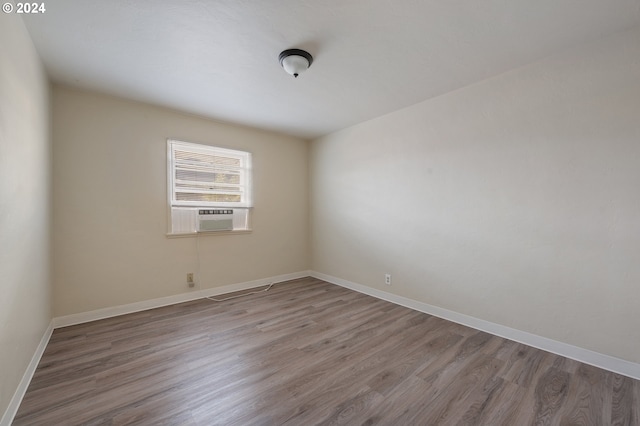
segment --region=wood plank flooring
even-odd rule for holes
[[[310,277],[276,285],[268,292],[220,302],[204,299],[55,330],[14,421],[14,425],[342,425],[640,425],[640,382],[619,375],[351,291]]]

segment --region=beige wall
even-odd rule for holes
[[[50,163],[48,83],[42,66],[20,17],[1,13],[0,18],[0,387],[0,418],[6,410],[13,395],[51,320],[50,301]]]
[[[640,362],[640,102],[640,29],[612,37],[344,130],[313,141],[310,154],[312,270],[497,323],[634,362]],[[384,286],[383,273],[393,274],[393,286]]]
[[[54,86],[52,97],[54,200],[53,207],[55,263],[54,268],[54,315],[61,316],[188,292],[185,274],[200,271],[196,290],[210,288],[307,270],[309,265],[308,250],[308,186],[307,177],[308,143],[295,138],[209,120],[135,102]],[[253,155],[255,208],[252,216],[253,232],[249,234],[204,236],[197,238],[167,238],[167,177],[166,142],[168,138],[250,151]],[[199,263],[196,249],[199,244]]]

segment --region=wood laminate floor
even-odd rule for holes
[[[313,279],[308,278],[275,285],[270,291],[222,302],[204,299],[55,330],[17,414],[14,425],[310,425],[315,424],[396,425],[640,425],[640,381],[635,380]]]

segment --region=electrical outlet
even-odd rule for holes
[[[189,287],[194,287],[195,285],[194,278],[194,274],[192,273],[187,273],[187,283]]]
[[[391,285],[391,274],[385,274],[385,284],[389,286]]]

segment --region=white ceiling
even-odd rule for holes
[[[172,0],[48,0],[45,14],[24,16],[26,25],[53,81],[165,106],[213,118],[311,138],[353,125],[540,59],[577,44],[629,28],[640,23],[640,0]],[[304,48],[314,56],[313,66],[296,80],[284,72],[278,63],[278,54],[286,48]]]

